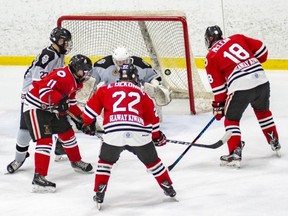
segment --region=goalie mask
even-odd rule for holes
[[[89,79],[91,75],[92,66],[92,62],[87,56],[80,54],[76,54],[78,55],[74,55],[69,62],[68,66],[71,72],[72,72],[77,83],[80,83],[85,81]]]
[[[50,34],[50,38],[51,42],[56,43],[60,50],[60,54],[64,54],[65,55],[69,53],[72,49],[73,44],[72,41],[72,37],[70,31],[67,30],[67,29],[60,27],[55,27]]]
[[[204,37],[205,39],[205,44],[207,49],[209,50],[216,41],[223,39],[222,31],[219,26],[216,25],[214,26],[207,27]]]
[[[132,64],[123,64],[120,69],[119,72],[120,76],[119,80],[122,81],[131,81],[135,84],[138,85],[140,83],[139,80],[139,76],[137,68]]]
[[[122,47],[119,47],[117,48],[113,51],[112,56],[113,62],[117,68],[118,72],[119,71],[121,66],[124,64],[129,64],[130,62],[130,55],[126,48]]]

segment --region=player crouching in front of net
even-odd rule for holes
[[[104,129],[103,142],[101,146],[98,164],[96,171],[94,190],[97,194],[94,196],[98,209],[103,201],[105,192],[107,187],[111,172],[112,167],[118,160],[122,151],[128,146],[139,159],[153,175],[161,188],[167,196],[174,197],[176,193],[172,186],[172,182],[169,175],[168,171],[163,164],[156,151],[155,146],[160,146],[166,144],[166,137],[159,129],[160,124],[159,119],[155,111],[155,107],[152,100],[139,86],[139,78],[137,68],[132,64],[123,64],[119,71],[120,77],[118,82],[110,84],[100,87],[88,101],[85,107],[82,115],[85,127],[83,133],[91,133],[87,128],[95,123],[97,116],[99,116],[104,108],[104,120],[103,125]]]
[[[66,67],[55,70],[41,80],[34,82],[26,96],[24,104],[24,116],[31,136],[34,142],[36,142],[35,155],[35,174],[32,182],[33,188],[33,192],[54,192],[56,188],[56,184],[45,179],[45,176],[47,176],[50,158],[50,153],[52,149],[52,134],[58,134],[58,136],[61,141],[74,170],[86,173],[90,172],[93,168],[91,164],[82,161],[76,138],[72,127],[67,118],[68,111],[72,113],[76,116],[80,115],[82,111],[77,105],[75,97],[77,91],[83,87],[83,83],[89,75],[92,68],[92,63],[90,59],[83,55],[79,54],[72,57],[69,63]]]

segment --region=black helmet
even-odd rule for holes
[[[207,49],[210,49],[213,44],[217,41],[223,39],[222,31],[219,26],[216,25],[214,26],[207,27],[204,37],[205,37],[205,44]]]
[[[90,73],[91,69],[92,71],[92,61],[87,56],[80,54],[76,54],[78,55],[74,55],[70,60],[68,66],[70,70],[74,75],[75,78],[78,83],[83,82],[89,78],[91,74]],[[81,70],[84,72],[83,76],[80,77],[77,73],[77,72]]]
[[[62,54],[66,54],[70,52],[72,48],[72,37],[70,31],[67,30],[67,29],[60,27],[55,27],[50,34],[50,39],[53,43],[57,44],[60,49],[60,53]],[[60,39],[64,39],[64,43],[60,45],[59,46],[59,41]],[[67,44],[68,45],[66,49],[65,48],[65,44]]]
[[[119,80],[133,81],[135,84],[139,84],[139,77],[137,68],[132,64],[123,64],[120,68],[119,72],[120,76]]]

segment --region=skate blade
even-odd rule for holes
[[[93,196],[93,201],[95,201],[96,205],[96,207],[99,211],[101,209],[101,205],[102,203],[97,202],[96,198],[97,197]]]
[[[178,201],[177,196],[171,197],[166,195],[165,199],[164,197],[162,201],[165,202],[179,202],[179,199]]]
[[[65,161],[69,160],[67,155],[66,154],[64,155],[55,155],[54,161],[57,162]]]
[[[276,156],[280,158],[281,158],[281,154],[280,150],[276,150],[275,153],[276,151]]]
[[[94,173],[93,169],[90,171],[84,171],[80,169],[74,168],[73,169],[74,171],[78,173],[85,174],[93,174]]]
[[[47,186],[46,187],[37,185],[32,185],[32,192],[35,193],[53,193],[57,190],[56,189],[55,187]]]
[[[96,207],[100,212],[101,208],[101,203],[96,202]]]
[[[240,168],[241,166],[241,162],[239,161],[225,162],[227,161],[221,161],[220,164],[221,167],[225,167]]]

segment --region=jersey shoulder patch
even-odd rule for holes
[[[41,53],[37,56],[35,66],[38,66],[42,68],[46,68],[46,67],[49,63],[50,62],[54,60],[56,55],[56,53],[50,49],[48,48],[44,48],[46,49],[43,49]]]
[[[106,69],[112,65],[114,65],[112,57],[112,55],[108,55],[110,56],[107,56],[101,59],[94,63],[94,67],[100,67]]]

